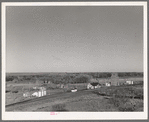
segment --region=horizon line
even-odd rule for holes
[[[7,73],[99,73],[96,71],[94,72],[4,72]],[[133,73],[131,72],[135,73],[134,72],[138,73],[142,72],[140,73],[143,73],[143,71],[125,71],[125,72],[129,72]],[[118,71],[120,72],[111,72],[113,73],[117,73],[121,72],[124,73],[124,71]],[[99,72],[102,73],[112,73],[109,71],[110,72],[106,71],[108,72]]]

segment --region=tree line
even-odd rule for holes
[[[46,74],[36,75],[32,75],[16,76],[6,76],[6,82],[14,81],[17,82],[25,82],[23,81],[29,82],[27,81],[33,82],[38,80],[42,82],[43,80],[43,82],[45,81],[49,81],[56,84],[63,83],[63,84],[72,83],[72,84],[79,83],[85,83],[89,82],[90,79],[95,78],[110,78],[112,75],[112,73],[67,73],[62,75],[60,74]],[[120,72],[122,73],[118,73],[118,77],[143,77],[143,73],[133,72]]]

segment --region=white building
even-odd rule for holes
[[[126,81],[126,84],[133,84],[133,81]]]
[[[23,95],[23,97],[32,97],[30,96],[39,97],[47,95],[46,94],[46,88],[42,87],[33,87],[32,91],[28,92],[25,92]]]
[[[46,94],[46,90],[44,89],[40,89],[36,90],[33,94],[32,92],[32,96],[39,97],[45,96]]]
[[[109,83],[105,83],[105,86],[111,86],[111,84]]]
[[[98,83],[94,82],[93,83],[89,83],[87,86],[87,89],[93,89],[100,88],[102,86]]]

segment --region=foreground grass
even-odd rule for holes
[[[137,83],[137,85],[123,86],[119,86],[103,87],[94,91],[92,94],[82,96],[78,96],[74,98],[72,97],[68,99],[55,100],[54,102],[45,104],[37,105],[37,108],[33,109],[30,107],[31,109],[29,110],[40,111],[104,111],[131,111],[143,111],[143,84],[138,85]],[[16,86],[10,86],[7,93],[6,94],[6,104],[9,103],[18,102],[24,99],[22,95],[23,95],[23,92],[28,86],[31,87],[30,85],[23,86],[25,88],[23,89],[22,89],[22,85],[20,84]],[[78,91],[80,90],[86,89],[86,85],[88,84],[83,83],[85,84],[67,84],[69,85],[65,88],[67,89],[58,89],[56,85],[55,86],[48,85],[44,86],[47,88],[47,93],[53,94],[61,92],[69,92],[73,87],[77,87]],[[101,95],[109,96],[109,98],[107,99],[103,96]],[[28,111],[28,108],[26,108],[26,111]],[[20,91],[16,93],[15,91]]]
[[[113,104],[116,108],[117,107],[119,111],[143,111],[143,85],[131,85],[129,86],[112,87],[108,87],[102,88],[100,89],[95,91],[94,93],[96,93],[98,95],[103,95],[111,97],[109,99],[109,103]]]
[[[56,104],[52,106],[52,111],[67,111],[65,107],[67,106],[64,104]]]
[[[49,104],[48,104],[45,106],[40,107],[33,111],[54,111],[67,112],[71,111],[70,112],[74,111],[75,112],[93,112],[97,111],[97,112],[101,111],[102,112],[107,111],[111,112],[109,111],[118,111],[117,107],[116,107],[112,104],[108,102],[108,99],[106,99],[102,96],[99,96],[93,93],[88,95],[79,96],[72,98],[67,99],[58,101],[53,102],[55,103]]]
[[[108,112],[113,111],[118,111],[118,110],[113,104],[109,103],[107,99],[106,99],[102,96],[97,96],[96,94],[92,94],[92,95],[85,96],[80,99],[72,101],[68,103],[67,104],[66,109],[68,109],[70,111],[77,111],[92,112],[103,112],[108,111],[106,112],[110,111]]]
[[[141,87],[139,86],[132,88],[128,86],[126,87],[108,87],[104,88],[96,89],[96,93],[94,90],[91,90],[90,94],[75,95],[75,97],[73,97],[75,93],[71,93],[72,97],[66,98],[60,98],[52,99],[52,101],[51,102],[47,101],[44,103],[31,106],[25,108],[23,109],[21,108],[18,110],[23,111],[38,111],[36,112],[44,111],[51,112],[55,111],[64,112],[74,111],[79,112],[99,112],[124,111],[124,112],[127,111],[131,112],[132,111],[143,111],[143,99],[141,98],[137,99],[133,98],[131,98],[132,95],[133,97],[136,93],[137,90],[141,90]],[[109,98],[106,97],[99,94],[99,90],[100,91],[104,92],[105,89],[106,96],[107,94]],[[140,93],[141,92],[137,92],[139,95]]]

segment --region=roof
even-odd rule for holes
[[[90,83],[92,86],[94,86],[101,85],[97,82]]]

